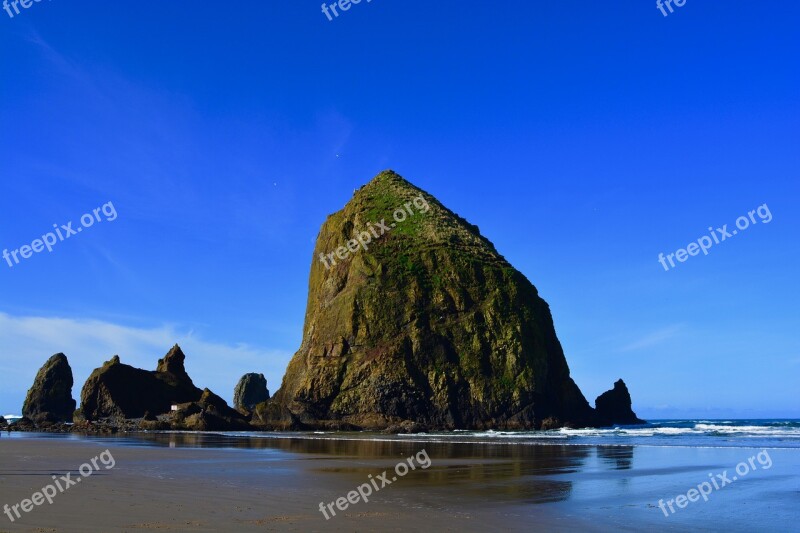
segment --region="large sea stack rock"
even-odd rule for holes
[[[81,414],[88,420],[109,419],[128,419],[141,418],[147,413],[153,415],[169,413],[173,404],[199,401],[203,391],[194,386],[184,367],[185,356],[177,343],[164,358],[160,360],[156,371],[149,371],[122,364],[118,356],[114,357],[92,373],[86,382],[81,393]]]
[[[498,253],[493,245],[472,225],[392,171],[383,172],[358,191],[344,209],[328,217],[318,235],[310,276],[308,301],[302,344],[289,364],[280,389],[270,401],[259,405],[255,417],[266,425],[349,427],[383,429],[406,423],[442,429],[465,428],[524,429],[563,425],[584,426],[596,423],[596,415],[572,379],[548,307],[533,285]],[[358,237],[366,244],[359,248]]]
[[[267,380],[263,374],[255,373],[248,373],[241,378],[235,388],[234,393],[234,407],[242,412],[248,413],[252,411],[257,404],[264,402],[269,399],[269,392],[267,386]]]
[[[22,410],[22,415],[37,424],[47,422],[54,423],[72,421],[76,403],[72,396],[73,376],[67,357],[61,352],[52,356],[38,372],[32,386],[28,392]]]
[[[597,416],[599,420],[599,425],[633,425],[645,423],[638,418],[632,409],[632,401],[627,387],[621,378],[614,385],[613,389],[605,392],[595,399],[595,405]]]

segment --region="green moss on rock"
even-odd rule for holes
[[[279,392],[255,411],[262,422],[293,427],[304,424],[329,427],[340,423],[362,428],[381,429],[408,421],[434,428],[538,428],[546,418],[577,426],[592,423],[593,411],[572,379],[553,325],[549,308],[528,280],[508,263],[478,230],[430,195],[388,170],[357,191],[345,208],[327,218],[318,236],[309,282],[309,294],[302,345],[291,361]],[[331,253],[366,229],[370,223],[393,223],[392,213],[421,195],[430,207],[426,213],[414,206],[414,213],[387,233],[327,268],[317,257]]]

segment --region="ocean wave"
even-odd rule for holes
[[[315,431],[301,432],[223,432],[230,436],[258,438],[296,438],[318,440],[368,440],[372,441],[456,444],[473,444],[527,446],[547,445],[556,446],[634,446],[659,447],[800,449],[800,421],[796,420],[659,420],[644,424],[627,426],[623,425],[607,428],[565,428],[541,431],[471,430],[436,431],[414,434],[386,434],[366,431],[362,432]]]

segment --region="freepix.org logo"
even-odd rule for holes
[[[339,11],[344,12],[348,11],[352,6],[354,4],[359,4],[363,0],[339,0],[330,4],[324,3],[322,5],[322,11],[329,21],[333,21],[334,17],[339,18]],[[372,0],[366,0],[366,3],[370,3]]]
[[[393,212],[392,216],[395,222],[387,224],[384,218],[380,222],[374,223],[369,223],[366,229],[356,233],[356,237],[350,240],[344,245],[337,248],[336,251],[328,254],[320,253],[318,258],[325,266],[329,270],[337,264],[336,258],[343,262],[350,254],[357,252],[360,247],[365,251],[367,251],[371,242],[378,239],[389,232],[399,224],[405,221],[408,217],[416,215],[414,208],[416,207],[419,212],[426,213],[430,210],[430,206],[423,196],[419,195]]]
[[[26,244],[14,250],[3,249],[2,256],[10,268],[19,264],[21,259],[29,259],[33,254],[46,250],[51,253],[55,245],[81,232],[84,228],[88,228],[102,221],[100,214],[104,215],[106,221],[114,221],[117,217],[117,212],[112,202],[108,202],[96,208],[90,213],[86,213],[80,217],[80,226],[73,227],[73,221],[62,225],[53,224],[54,231],[47,232],[39,238],[33,240],[30,245]]]
[[[664,0],[662,3],[662,0],[656,0],[656,7],[660,10],[664,17],[666,17],[670,14],[674,12],[673,4],[678,7],[682,7],[686,4],[686,0]]]
[[[743,215],[737,218],[735,222],[736,229],[728,229],[728,223],[717,229],[709,227],[709,235],[705,235],[690,243],[686,247],[669,254],[659,253],[658,260],[666,272],[677,265],[672,258],[683,264],[691,256],[696,256],[701,252],[707,256],[712,246],[721,243],[745,230],[749,227],[758,223],[767,224],[772,221],[773,217],[769,207],[765,203],[755,209],[748,211],[747,216]],[[756,220],[756,213],[759,220]]]
[[[46,502],[51,506],[56,496],[75,486],[83,480],[100,471],[100,463],[106,471],[114,468],[116,464],[115,460],[109,449],[106,450],[80,466],[78,470],[80,477],[72,478],[73,472],[68,472],[62,476],[52,475],[53,483],[47,485],[39,491],[33,493],[30,498],[23,499],[20,503],[12,505],[5,504],[2,511],[12,523],[23,517],[20,510],[24,513],[29,513]]]
[[[16,15],[22,14],[19,8],[19,6],[25,9],[30,8],[34,3],[38,3],[43,0],[11,0],[9,3],[9,0],[3,0],[3,8],[11,19]],[[12,7],[14,11],[12,14]]]

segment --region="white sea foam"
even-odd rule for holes
[[[606,428],[559,429],[543,431],[500,431],[494,430],[480,431],[460,430],[397,435],[386,435],[367,432],[333,433],[323,431],[282,433],[228,433],[228,435],[245,436],[260,438],[301,438],[315,440],[365,440],[385,442],[435,442],[451,444],[535,445],[574,446],[632,446],[711,448],[758,447],[800,449],[800,420],[780,420],[760,421],[748,420],[737,421],[690,420],[661,421],[643,425]]]

